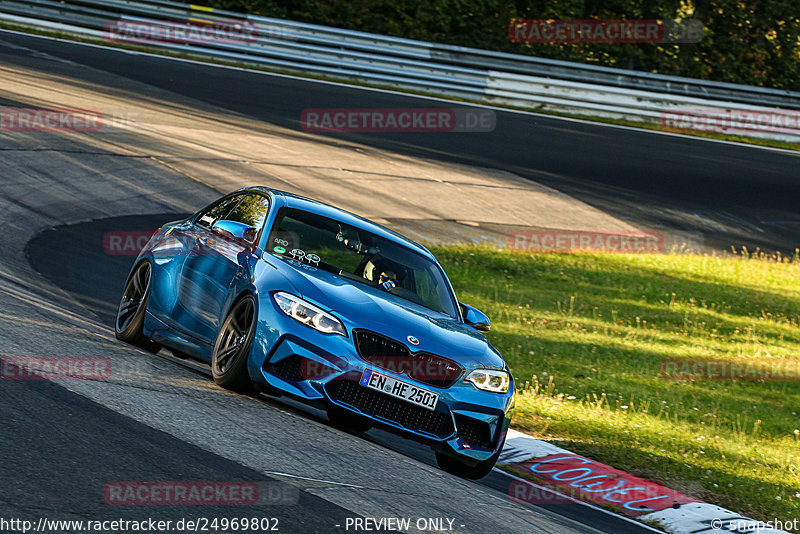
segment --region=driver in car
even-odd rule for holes
[[[397,277],[395,272],[391,271],[381,271],[380,275],[378,278],[378,287],[386,291],[390,291],[392,289],[396,287],[397,283],[396,284]]]

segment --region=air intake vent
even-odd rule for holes
[[[456,423],[459,436],[472,448],[491,450],[492,446],[491,429],[490,425],[485,422],[468,417],[459,414],[455,414]]]
[[[446,438],[453,433],[452,417],[446,412],[429,410],[360,385],[356,382],[348,380],[334,380],[326,385],[326,390],[332,399],[356,409],[365,414],[377,417],[397,424],[407,429],[432,435],[439,438]]]
[[[304,358],[298,355],[294,354],[275,362],[271,362],[265,363],[264,368],[269,373],[277,376],[289,381],[296,382],[307,380],[313,380],[323,378],[336,372],[334,368],[310,359]]]

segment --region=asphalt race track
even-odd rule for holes
[[[320,144],[351,141],[420,159],[430,159],[510,172],[564,192],[621,218],[660,228],[673,228],[700,233],[704,242],[722,248],[744,244],[770,249],[794,249],[800,242],[800,219],[796,207],[800,194],[798,179],[798,155],[687,138],[511,113],[499,112],[495,131],[485,134],[330,134],[318,136]],[[439,107],[443,105],[397,95],[287,78],[276,78],[250,72],[207,67],[108,50],[5,35],[4,40],[30,46],[45,54],[176,94],[297,133],[302,110],[310,108]],[[90,79],[115,89],[108,76],[104,80]]]
[[[111,359],[112,375],[104,381],[0,380],[0,517],[64,519],[278,517],[280,532],[344,532],[348,517],[450,518],[459,533],[634,533],[650,529],[582,505],[535,506],[516,504],[507,498],[509,479],[497,471],[476,484],[440,472],[427,448],[375,431],[356,436],[330,426],[321,413],[272,398],[239,396],[217,388],[201,366],[173,359],[165,349],[158,357],[116,342],[110,323],[133,255],[108,253],[102,238],[109,232],[153,231],[159,224],[195,210],[230,189],[255,182],[316,194],[369,216],[386,209],[388,221],[409,229],[433,225],[444,237],[466,228],[497,229],[505,224],[468,211],[487,205],[500,214],[509,206],[493,201],[506,190],[536,189],[546,207],[576,205],[576,212],[544,214],[548,217],[599,219],[700,234],[704,242],[719,248],[741,243],[790,251],[800,244],[798,161],[794,154],[511,113],[498,113],[496,131],[484,134],[362,134],[311,136],[300,132],[298,122],[302,109],[325,107],[444,107],[403,96],[193,64],[0,32],[0,106],[31,107],[70,103],[76,107],[127,106],[142,110],[141,128],[115,128],[101,134],[0,131],[0,226],[0,356],[97,356]],[[243,506],[113,506],[104,501],[104,485],[117,481],[170,481],[250,481],[280,490],[286,501]],[[498,181],[512,175],[531,184],[481,186],[473,207],[448,206],[450,218],[425,205],[447,200],[430,196],[440,171],[470,174],[469,166]],[[363,180],[382,193],[370,205],[346,187],[347,180]],[[324,173],[318,160],[331,162]]]

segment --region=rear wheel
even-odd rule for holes
[[[255,301],[252,295],[246,295],[236,302],[224,320],[213,350],[211,366],[213,379],[221,387],[242,393],[250,393],[255,389],[247,369],[247,362],[255,328]]]
[[[134,270],[127,281],[118,310],[115,323],[115,334],[117,339],[144,349],[155,354],[161,349],[162,345],[147,338],[143,333],[144,318],[150,291],[152,270],[149,261],[143,261]]]

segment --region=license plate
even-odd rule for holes
[[[427,390],[372,370],[367,368],[363,374],[360,381],[361,385],[400,399],[429,410],[435,410],[438,400],[439,394]]]

